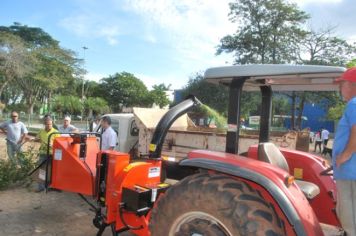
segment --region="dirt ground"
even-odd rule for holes
[[[28,236],[32,235],[61,236],[79,236],[96,235],[97,230],[92,224],[93,212],[89,210],[87,204],[80,199],[76,194],[61,192],[37,193],[31,192],[27,189],[23,188],[17,188],[4,191],[0,191],[0,236]],[[104,235],[106,236],[111,235],[109,227]]]
[[[83,236],[96,235],[97,230],[92,224],[92,220],[94,216],[93,212],[89,210],[90,207],[77,195],[73,193],[61,192],[36,193],[25,187],[15,187],[0,192],[0,236],[31,236],[35,235],[58,236]],[[5,136],[0,135],[0,158],[6,158]],[[37,144],[29,143],[24,145],[24,151],[32,146]],[[108,227],[104,234],[106,236],[112,235]],[[129,234],[121,234],[128,236]]]
[[[96,235],[97,230],[92,224],[94,213],[89,210],[89,206],[81,199],[76,194],[63,192],[35,193],[24,187],[18,187],[9,189],[4,191],[0,191],[0,236],[28,236],[32,235],[61,236],[81,236]],[[5,141],[4,136],[0,135],[0,158],[6,157]],[[104,235],[107,236],[112,235],[108,227]],[[34,144],[28,144],[23,147],[25,149]],[[132,234],[121,234],[128,236]]]

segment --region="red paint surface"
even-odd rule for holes
[[[290,174],[279,168],[264,162],[254,160],[254,159],[226,153],[203,150],[189,152],[188,156],[190,159],[201,158],[219,161],[247,169],[265,176],[273,182],[279,189],[283,191],[295,209],[301,220],[308,235],[315,235],[313,236],[323,235],[319,222],[313,210],[308,201],[295,183],[288,187],[284,183],[285,178]],[[264,196],[273,204],[280,214],[282,214],[281,210],[279,207],[266,190],[261,186],[256,187],[257,183],[254,187],[260,190],[263,189]],[[293,235],[295,234],[291,228],[290,222],[285,221],[288,235]],[[286,217],[283,213],[282,218],[286,219]]]

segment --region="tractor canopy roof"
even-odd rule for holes
[[[259,90],[259,87],[265,85],[270,85],[274,91],[331,91],[338,90],[338,85],[334,82],[346,69],[342,67],[307,65],[290,65],[268,64],[252,64],[250,65],[241,65],[217,67],[206,70],[204,77],[207,82],[218,84],[229,85],[233,79],[246,79],[243,89],[247,91],[254,91]]]

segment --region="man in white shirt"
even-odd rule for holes
[[[322,129],[321,136],[323,144],[323,152],[321,153],[326,154],[326,149],[325,149],[328,143],[329,137],[329,131],[327,129],[323,128]]]
[[[19,121],[19,116],[17,112],[12,110],[11,115],[11,120],[7,121],[4,122],[0,124],[0,129],[1,131],[6,133],[7,139],[6,137],[7,143],[7,154],[11,161],[14,161],[15,153],[21,151],[20,148],[22,142],[27,138],[28,131],[26,127],[23,122]]]
[[[116,132],[112,129],[111,124],[111,118],[108,116],[103,116],[101,122],[101,126],[103,130],[102,136],[101,139],[102,144],[101,145],[101,150],[114,150],[115,147],[117,142],[117,136]]]
[[[321,133],[321,137],[323,141],[324,146],[326,146],[328,142],[329,138],[329,131],[327,129],[323,128]]]

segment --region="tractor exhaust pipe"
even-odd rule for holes
[[[181,115],[185,114],[188,110],[192,108],[192,107],[199,106],[202,104],[195,96],[191,95],[190,95],[186,97],[186,99],[173,107],[163,116],[157,125],[153,134],[153,135],[149,148],[149,158],[152,159],[156,159],[160,158],[161,153],[164,140],[169,129],[176,119],[178,119]]]

